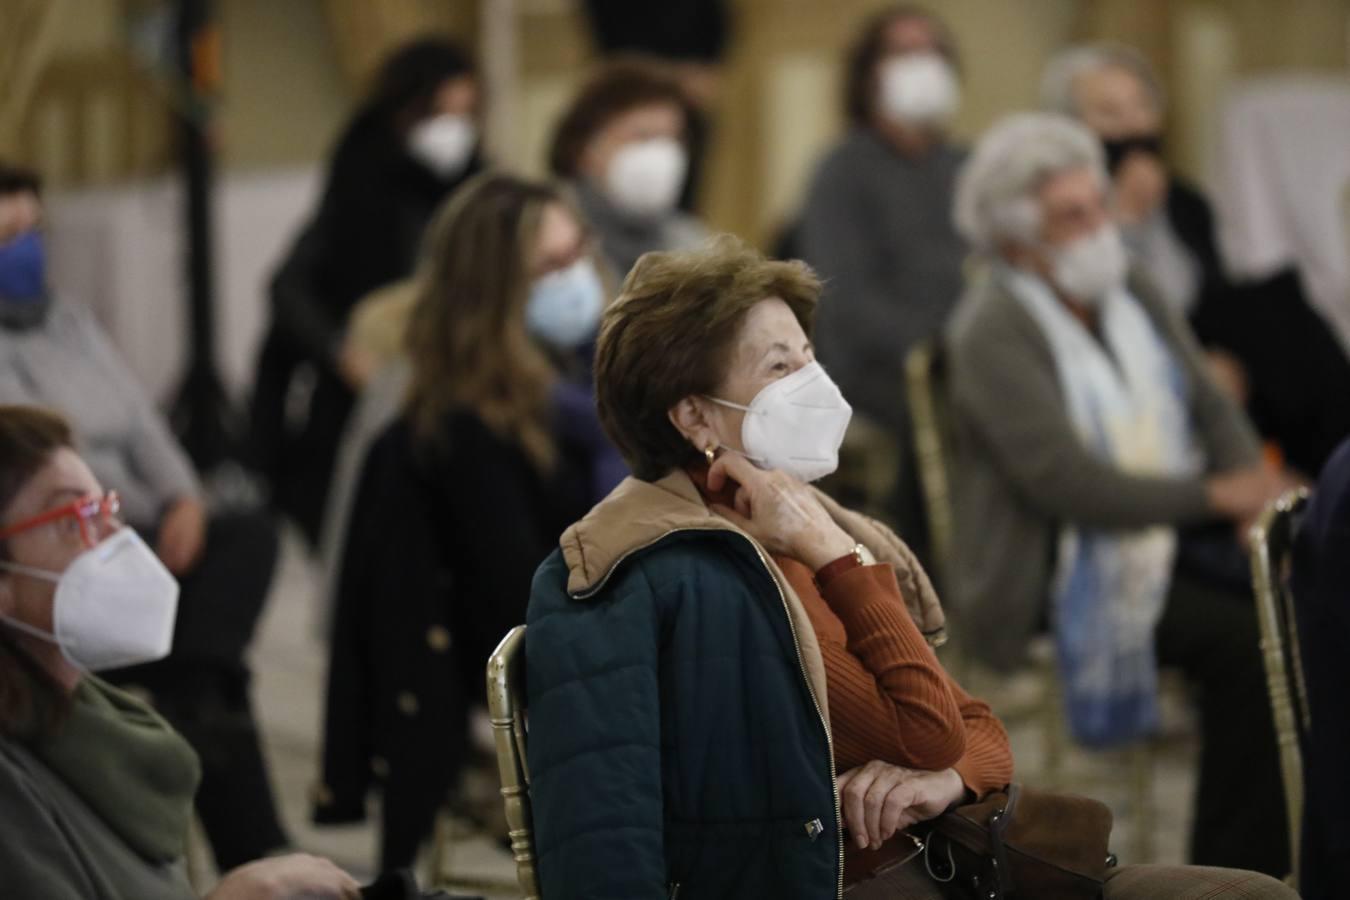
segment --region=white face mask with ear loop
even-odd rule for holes
[[[82,670],[99,671],[155,661],[166,657],[171,650],[180,585],[134,530],[125,527],[74,559],[62,574],[0,560],[0,569],[55,583],[52,634],[9,617],[0,616],[1,623],[58,645],[66,659]]]
[[[747,406],[709,396],[709,401],[746,412],[742,427],[743,455],[761,468],[782,470],[804,482],[812,482],[833,473],[838,468],[838,451],[851,420],[852,409],[837,386],[818,362],[811,362],[794,372],[765,386]]]

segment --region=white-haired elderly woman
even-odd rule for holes
[[[1199,686],[1202,746],[1191,854],[1193,863],[1245,867],[1283,876],[1289,863],[1272,722],[1265,695],[1252,602],[1176,567],[1179,526],[1215,519],[1245,524],[1280,490],[1281,478],[1262,467],[1259,443],[1244,416],[1212,380],[1187,327],[1128,266],[1120,234],[1108,211],[1108,179],[1100,143],[1085,127],[1054,113],[1026,113],[1007,117],[983,136],[958,180],[954,216],[963,235],[989,262],[958,304],[947,338],[957,442],[955,603],[967,617],[975,651],[996,667],[1014,666],[1037,630],[1052,625],[1072,732],[1086,745],[1113,746],[1146,736],[1157,728],[1156,666],[1178,666]]]
[[[1207,349],[1211,368],[1230,392],[1241,399],[1266,440],[1275,444],[1292,467],[1315,476],[1350,426],[1350,405],[1341,400],[1350,389],[1350,363],[1323,319],[1308,306],[1296,275],[1288,269],[1257,281],[1237,283],[1229,278],[1218,244],[1216,218],[1206,197],[1194,186],[1168,169],[1163,157],[1164,91],[1147,60],[1136,50],[1116,43],[1072,46],[1055,56],[1045,68],[1040,91],[1044,108],[1077,118],[1101,140],[1112,179],[1112,210],[1134,262],[1149,277],[1164,301],[1188,318],[1198,339]]]

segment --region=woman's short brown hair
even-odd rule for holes
[[[697,451],[678,433],[668,416],[669,409],[688,396],[713,393],[724,378],[730,355],[748,310],[763,299],[778,298],[786,302],[809,337],[822,283],[802,261],[773,261],[732,236],[725,235],[709,241],[703,248],[690,251],[648,253],[641,257],[625,281],[620,296],[603,315],[595,359],[596,400],[602,425],[637,477],[650,482],[700,457]]]
[[[71,427],[58,413],[39,407],[0,404],[0,513],[5,512],[32,477],[47,464],[58,449],[73,447]],[[4,625],[0,625],[0,736],[26,735],[45,732],[55,725],[65,706],[53,679],[19,648]],[[8,546],[0,541],[0,560],[9,560]],[[38,703],[35,694],[38,690],[48,696],[47,704]],[[49,715],[45,721],[33,720],[41,709]]]
[[[677,82],[666,74],[659,64],[638,58],[615,61],[608,64],[587,82],[563,115],[555,129],[549,153],[549,165],[552,172],[563,179],[576,177],[586,147],[595,135],[616,117],[639,107],[665,103],[677,105],[689,118],[689,101]]]
[[[877,12],[863,25],[847,56],[845,80],[845,109],[848,121],[854,125],[867,126],[872,124],[875,102],[877,65],[884,55],[886,30],[895,22],[904,19],[917,19],[927,22],[933,30],[939,51],[953,67],[959,69],[960,62],[953,36],[946,23],[926,8],[913,3],[899,3]]]

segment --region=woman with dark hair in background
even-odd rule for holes
[[[948,127],[960,104],[959,61],[953,37],[943,21],[920,7],[901,3],[881,11],[861,29],[846,63],[844,102],[850,130],[820,163],[808,188],[797,237],[785,251],[806,260],[825,280],[817,338],[820,355],[866,422],[878,426],[900,446],[899,495],[889,501],[901,532],[922,551],[923,519],[919,508],[903,385],[906,355],[915,345],[938,334],[961,291],[961,267],[967,249],[951,223],[950,206],[957,172],[966,151],[949,140]],[[850,439],[866,443],[866,429]]]
[[[533,571],[549,552],[561,531],[627,471],[600,429],[589,385],[589,349],[606,296],[585,228],[552,187],[494,173],[465,186],[431,225],[416,279],[417,294],[407,336],[411,381],[404,413],[375,440],[365,459],[351,512],[337,594],[325,725],[324,783],[315,815],[326,824],[363,819],[366,794],[377,779],[383,786],[383,867],[409,865],[456,780],[465,743],[467,708],[483,701],[486,658],[505,632],[523,620]]]
[[[553,173],[573,186],[581,211],[600,239],[600,248],[619,276],[624,276],[643,253],[656,250],[689,249],[707,235],[701,223],[676,207],[688,173],[690,106],[678,83],[654,63],[629,60],[608,64],[585,85],[558,122],[549,153],[549,165]]]
[[[481,167],[477,124],[482,103],[474,63],[467,51],[442,38],[424,38],[399,49],[381,68],[371,93],[337,143],[318,210],[298,238],[272,281],[273,324],[262,350],[252,416],[257,462],[272,484],[274,504],[297,522],[310,540],[316,541],[339,437],[357,390],[374,374],[375,362],[343,340],[349,311],[364,294],[411,274],[422,233],[440,202]],[[297,397],[307,401],[297,416]]]

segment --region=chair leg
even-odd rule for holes
[[[1156,766],[1156,744],[1151,740],[1145,739],[1130,749],[1131,785],[1130,805],[1134,823],[1131,863],[1149,863],[1155,860],[1154,840],[1156,829],[1153,789]]]

